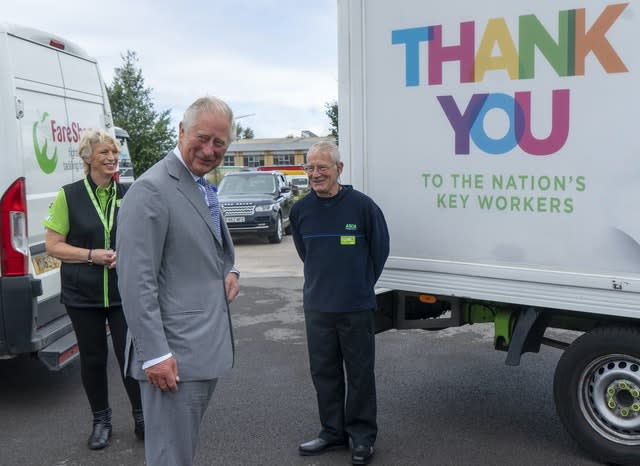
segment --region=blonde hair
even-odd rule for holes
[[[90,174],[90,164],[92,160],[94,149],[96,145],[101,143],[108,144],[115,146],[117,152],[120,153],[121,147],[119,141],[108,133],[101,129],[90,128],[82,131],[78,149],[78,154],[82,161],[85,174]]]

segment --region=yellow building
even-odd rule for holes
[[[306,154],[309,148],[314,144],[321,141],[329,141],[336,142],[334,137],[319,137],[306,137],[270,138],[264,139],[243,139],[233,142],[226,152],[222,168],[230,167],[256,168],[266,166],[272,166],[276,168],[282,166],[303,165],[306,161]]]

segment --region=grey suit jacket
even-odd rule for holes
[[[234,264],[233,244],[226,225],[222,222],[222,243],[215,238],[212,220],[203,195],[191,175],[172,151],[142,175],[129,189],[119,210],[117,236],[117,268],[120,293],[134,351],[128,351],[128,374],[139,380],[147,380],[141,367],[143,362],[171,353],[176,357],[181,381],[206,380],[216,378],[232,367],[234,355],[231,323],[225,290],[224,280]]]

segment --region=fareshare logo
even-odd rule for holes
[[[37,134],[38,125],[44,122],[49,114],[45,112],[39,122],[37,120],[33,125],[32,134],[35,154],[38,164],[43,172],[50,175],[56,168],[58,159],[57,146],[54,150],[51,158],[49,158],[47,153],[48,147],[48,141],[46,138],[41,148],[40,146]]]

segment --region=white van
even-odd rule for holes
[[[310,189],[309,179],[307,175],[286,175],[287,180],[291,186],[294,192],[299,194],[308,192]]]
[[[78,354],[74,331],[59,298],[60,290],[59,262],[45,253],[45,230],[42,224],[51,203],[60,187],[84,176],[82,164],[77,154],[80,130],[91,127],[103,128],[114,135],[111,112],[105,87],[97,62],[78,46],[58,36],[30,28],[0,22],[0,155],[2,168],[0,172],[0,358],[28,355],[37,355],[50,369],[59,369],[73,360]]]
[[[130,185],[135,180],[134,172],[127,141],[130,137],[127,131],[117,126],[114,125],[115,135],[121,146],[119,161],[119,176],[118,181],[124,185]]]

